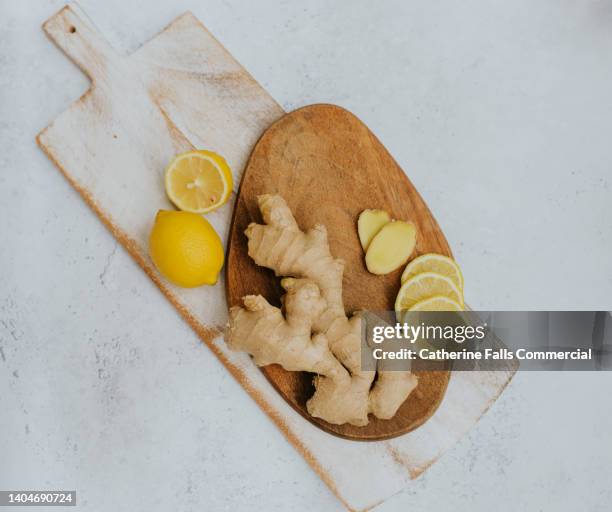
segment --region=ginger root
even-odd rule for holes
[[[226,340],[231,349],[249,352],[258,366],[276,363],[291,371],[305,371],[314,373],[315,394],[307,402],[308,413],[334,424],[348,423],[359,426],[367,425],[369,412],[382,419],[390,419],[416,386],[417,378],[410,372],[378,372],[361,370],[361,317],[357,314],[347,318],[342,299],[342,285],[344,262],[331,256],[325,227],[319,224],[306,232],[301,231],[284,199],[276,195],[263,195],[257,199],[265,224],[250,223],[245,233],[248,238],[248,253],[257,265],[272,269],[277,276],[291,276],[280,281],[286,293],[283,297],[283,311],[271,305],[261,296],[248,296],[243,299],[244,307],[231,307]]]

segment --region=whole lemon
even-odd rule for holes
[[[149,249],[151,257],[155,265],[162,275],[175,284],[188,288],[215,284],[224,262],[224,252],[220,238],[210,223],[201,216],[192,212],[159,210],[149,238]]]

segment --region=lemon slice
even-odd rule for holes
[[[409,312],[446,311],[462,311],[462,306],[457,302],[445,296],[438,295],[420,301],[409,308]]]
[[[403,311],[397,314],[398,321],[403,322],[407,321],[409,313],[417,314],[410,319],[418,323],[419,319],[418,313],[423,312],[459,312],[464,309],[458,302],[442,295],[438,295],[422,300],[410,307],[408,311]],[[436,343],[421,337],[415,341],[414,348],[418,350],[422,348],[434,349],[441,348],[440,341]],[[436,316],[422,318],[428,323],[436,323]],[[446,347],[450,342],[445,340],[443,346]],[[444,315],[443,319],[447,321],[451,318]]]
[[[232,191],[233,183],[231,171],[224,158],[214,152],[203,150],[198,150],[181,154],[175,157],[166,169],[165,176],[165,186],[167,195],[175,206],[181,210],[196,213],[205,213],[213,211],[223,205],[229,198]]]
[[[447,277],[452,280],[459,290],[463,290],[464,282],[462,274],[458,265],[453,259],[439,254],[431,253],[419,256],[408,263],[402,275],[401,280],[402,284],[415,275],[425,272],[433,272]]]
[[[461,291],[451,279],[442,275],[431,272],[425,272],[416,275],[410,278],[403,284],[398,293],[395,304],[395,309],[398,314],[411,308],[419,302],[437,296],[441,295],[454,301],[463,307],[463,299]]]

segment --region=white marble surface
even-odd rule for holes
[[[335,102],[355,111],[379,136],[419,188],[447,234],[465,274],[470,305],[490,309],[611,309],[612,275],[612,4],[606,0],[378,2],[273,2],[170,0],[84,0],[80,4],[114,45],[130,52],[182,11],[191,9],[287,110],[313,102]],[[44,37],[39,25],[64,2],[0,0],[0,203],[2,210],[0,257],[0,488],[77,488],[81,508],[88,510],[343,510],[331,493],[172,309],[35,145],[33,136],[87,88],[87,79]],[[609,510],[612,504],[609,468],[612,463],[610,374],[524,374],[520,374],[472,433],[405,491],[376,510]]]

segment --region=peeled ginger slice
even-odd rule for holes
[[[381,275],[387,274],[399,268],[407,262],[416,245],[416,227],[412,222],[398,221],[392,221],[383,226],[371,241],[366,252],[365,260],[368,271],[374,274]]]
[[[390,222],[391,218],[387,212],[383,210],[367,209],[362,211],[358,219],[358,234],[361,245],[364,251],[366,251],[375,235],[380,231],[382,227]]]

